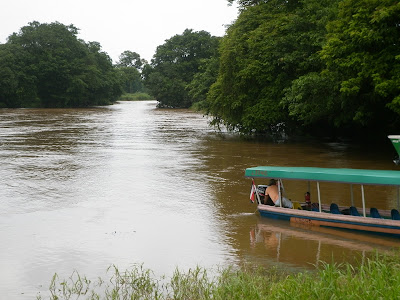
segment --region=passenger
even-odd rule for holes
[[[271,206],[275,206],[275,204],[272,200],[270,196],[271,195],[268,195],[264,196],[264,204],[267,205]]]
[[[306,192],[305,195],[305,201],[307,205],[311,205],[310,192]]]
[[[311,210],[311,205],[310,192],[306,192],[305,195],[305,202],[306,204],[305,209],[310,210]]]
[[[279,195],[278,188],[276,184],[276,180],[275,179],[271,179],[269,183],[269,185],[265,192],[265,197],[269,196],[276,206],[280,206]],[[285,197],[282,196],[282,207],[291,208],[293,207],[293,205],[291,201]]]

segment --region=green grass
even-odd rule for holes
[[[110,278],[105,281],[100,278],[93,282],[75,272],[66,280],[60,280],[56,274],[54,275],[49,288],[49,299],[55,300],[62,299],[129,299],[182,300],[191,299],[202,300],[211,299],[215,300],[240,299],[361,299],[400,299],[400,259],[398,253],[389,255],[376,253],[375,257],[362,259],[358,265],[322,263],[320,267],[314,272],[304,272],[293,274],[284,273],[275,268],[269,269],[245,266],[241,268],[231,267],[213,272],[211,277],[205,269],[198,267],[185,272],[176,270],[171,278],[162,277],[157,279],[150,270],[145,269],[140,265],[121,273],[116,266],[108,268]],[[45,299],[38,295],[36,299]]]
[[[126,93],[122,95],[121,96],[118,100],[123,101],[135,101],[150,100],[154,100],[154,97],[146,93]]]

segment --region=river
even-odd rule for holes
[[[398,239],[371,236],[324,229],[295,227],[287,222],[262,219],[255,211],[257,207],[249,202],[250,180],[243,177],[245,168],[260,165],[312,166],[384,169],[399,169],[392,162],[391,151],[386,147],[372,147],[366,151],[359,147],[344,143],[315,142],[311,143],[278,143],[245,140],[234,134],[215,131],[203,115],[187,110],[156,109],[156,101],[139,102],[121,102],[111,106],[86,109],[0,109],[0,242],[0,293],[8,299],[32,299],[39,295],[45,295],[54,272],[65,279],[75,270],[89,278],[105,276],[108,266],[115,265],[122,271],[138,263],[154,271],[155,276],[170,275],[177,268],[183,271],[198,266],[209,268],[246,263],[253,263],[292,270],[312,269],[320,260],[341,262],[358,260],[375,249],[388,250],[398,245]],[[396,206],[395,190],[383,189],[379,207],[388,208]],[[293,197],[301,201],[306,187],[288,182],[285,187]],[[344,197],[340,187],[326,187],[326,197],[339,202]],[[367,198],[373,192],[366,189]]]

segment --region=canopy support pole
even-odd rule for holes
[[[256,193],[258,206],[259,204],[260,206],[261,202],[260,198],[257,187],[256,189]]]
[[[320,188],[318,180],[317,182],[317,190],[318,198],[319,208],[319,212],[322,212],[322,208],[320,194]]]
[[[354,206],[354,199],[353,188],[353,184],[350,184],[351,194],[351,206]]]
[[[258,189],[254,182],[254,178],[252,178],[252,184],[255,190],[255,192],[257,200],[257,204],[260,205],[261,203],[260,197],[258,191]]]
[[[365,186],[361,185],[361,190],[362,200],[363,212],[363,216],[366,217],[366,213],[365,200],[364,191],[364,187]]]

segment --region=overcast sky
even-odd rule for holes
[[[95,41],[100,43],[103,51],[107,52],[115,62],[121,53],[126,50],[137,52],[141,57],[150,61],[157,47],[176,34],[182,34],[186,28],[197,31],[204,30],[215,36],[223,36],[227,25],[231,24],[237,17],[238,11],[236,5],[228,6],[228,0],[115,0],[109,1],[97,0],[13,0],[2,4],[0,10],[0,43],[5,43],[7,37],[32,21],[38,21],[42,23],[48,23],[56,21],[66,25],[72,24],[80,29],[78,37],[86,41]]]

